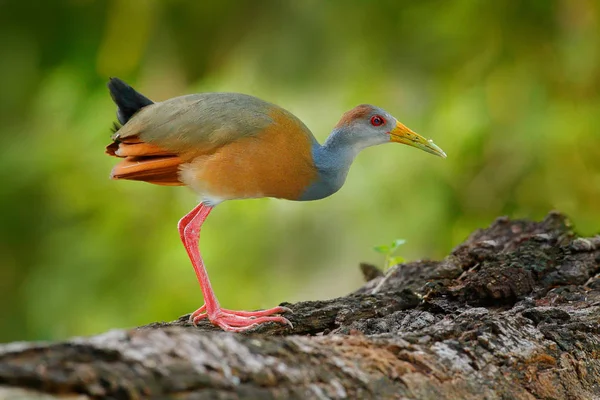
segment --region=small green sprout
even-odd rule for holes
[[[405,261],[403,257],[398,256],[394,256],[394,254],[398,249],[401,245],[405,244],[406,241],[402,239],[397,239],[389,245],[383,245],[375,246],[374,250],[379,253],[384,254],[385,260],[384,269],[386,270],[395,265],[401,263]]]

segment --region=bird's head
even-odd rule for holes
[[[417,134],[398,121],[386,111],[378,107],[371,105],[364,104],[356,107],[344,114],[334,129],[341,130],[345,140],[358,150],[371,146],[391,142],[402,143],[441,157],[446,158],[445,152],[431,141]]]

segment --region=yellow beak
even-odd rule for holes
[[[444,151],[436,145],[430,139],[426,139],[411,130],[398,121],[396,127],[389,132],[390,136],[390,141],[405,144],[422,150],[435,155],[445,158],[447,157]]]

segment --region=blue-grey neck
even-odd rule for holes
[[[338,191],[344,183],[350,167],[360,148],[349,140],[353,137],[347,134],[342,128],[336,128],[332,132],[323,145],[321,145],[315,140],[312,146],[312,154],[314,162],[318,172],[318,176],[316,181],[308,187],[299,200],[315,200],[327,197]]]

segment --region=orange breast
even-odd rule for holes
[[[313,141],[312,135],[298,119],[285,111],[276,109],[272,112],[273,124],[255,136],[240,138],[205,154],[199,154],[191,162],[181,166],[180,180],[207,197],[213,197],[224,200],[241,198],[274,197],[295,200],[299,198],[307,187],[316,179],[317,174],[311,152]]]

